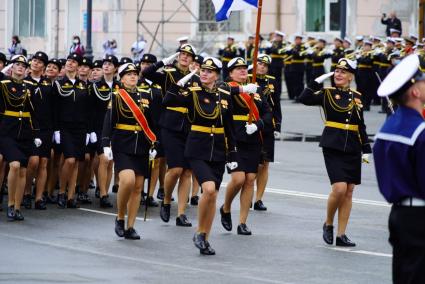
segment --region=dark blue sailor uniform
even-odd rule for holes
[[[331,87],[321,88],[317,82],[313,81],[303,92],[300,97],[300,102],[309,106],[317,105],[323,108],[325,116],[325,127],[322,134],[320,142],[320,147],[322,147],[327,170],[331,184],[338,182],[343,182],[357,184],[361,183],[361,160],[362,153],[371,153],[371,150],[363,117],[361,94],[349,88],[343,89]]]
[[[373,150],[377,179],[380,191],[387,201],[393,204],[389,218],[390,242],[393,247],[393,283],[425,283],[425,171],[425,122],[419,111],[400,105],[393,115],[389,116],[381,129],[376,135]]]

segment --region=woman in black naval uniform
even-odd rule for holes
[[[132,101],[138,109],[136,111],[142,113],[148,128],[154,129],[154,124],[151,107],[152,99],[149,92],[138,91],[137,85],[139,77],[137,68],[132,62],[121,65],[118,71],[122,85],[119,90],[114,92],[113,97],[111,116],[112,136],[111,140],[115,171],[119,176],[119,188],[117,200],[118,215],[115,222],[115,231],[118,236],[133,240],[141,238],[133,227],[135,222],[140,203],[144,180],[148,175],[148,167],[149,159],[154,159],[157,151],[153,148],[156,138],[154,134],[150,136],[148,132],[139,123],[135,117],[134,111],[127,104],[121,93],[126,91]],[[126,211],[128,216],[126,230],[124,225]]]
[[[353,79],[356,68],[356,63],[348,59],[343,58],[338,61],[335,71],[323,75],[315,79],[303,92],[299,101],[306,105],[318,105],[323,108],[326,120],[320,143],[322,148],[326,167],[332,188],[328,199],[326,220],[323,226],[323,239],[328,244],[333,244],[333,223],[335,214],[338,209],[338,231],[336,241],[336,246],[356,246],[345,233],[352,206],[352,197],[355,185],[361,184],[361,161],[368,162],[368,154],[372,152],[369,144],[363,117],[363,109],[361,94],[350,88],[350,83]],[[321,88],[320,84],[327,78],[332,76],[336,87],[329,87]]]
[[[9,166],[9,172],[7,180],[8,184],[8,205],[7,216],[9,221],[22,221],[24,218],[20,210],[21,203],[24,191],[28,160],[32,152],[32,147],[34,143],[37,147],[41,146],[42,142],[38,135],[36,129],[39,129],[37,122],[34,118],[34,112],[30,98],[34,91],[32,82],[24,79],[26,70],[28,66],[27,59],[22,55],[15,55],[12,59],[10,64],[13,64],[11,68],[11,78],[2,80],[0,84],[0,110],[2,117],[0,124],[0,150]]]
[[[267,124],[271,126],[272,120],[272,113],[266,99],[257,93],[258,85],[250,84],[245,87],[253,85],[253,88],[236,95],[232,95],[233,115],[238,150],[237,161],[238,165],[236,169],[231,170],[231,180],[227,186],[225,200],[223,205],[220,209],[222,226],[228,231],[232,231],[231,209],[231,205],[237,194],[241,191],[240,200],[240,218],[237,233],[241,235],[251,235],[251,232],[246,223],[253,196],[254,185],[259,165],[264,157],[262,157],[263,137],[261,132]],[[246,84],[248,79],[247,64],[243,58],[237,57],[228,62],[229,75],[232,81],[226,83],[231,86],[242,86]],[[248,123],[250,110],[252,107],[253,119],[251,124]],[[251,98],[250,93],[254,94],[253,103],[251,107]]]

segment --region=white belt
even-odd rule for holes
[[[411,198],[405,198],[399,202],[398,202],[395,204],[401,206],[416,207],[425,207],[425,200],[413,197],[409,197]]]

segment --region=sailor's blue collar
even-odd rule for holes
[[[395,113],[388,118],[381,129],[376,135],[374,139],[378,139],[402,143],[402,144],[406,144],[411,146],[414,145],[415,141],[425,128],[425,121],[423,117],[414,109],[402,106],[399,106]]]

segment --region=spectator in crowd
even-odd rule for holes
[[[76,35],[74,35],[73,38],[73,42],[70,48],[69,53],[75,53],[79,55],[80,56],[84,56],[85,51],[84,47],[81,43],[80,37]]]
[[[131,48],[131,51],[133,58],[134,61],[140,61],[140,60],[143,56],[145,47],[147,42],[146,41],[143,36],[140,36],[139,40],[134,42]]]
[[[10,48],[8,48],[8,50],[11,58],[12,57],[15,55],[18,55],[23,54],[24,49],[22,47],[21,42],[18,36],[17,35],[13,35],[15,36],[12,36],[12,43]],[[24,55],[26,55],[25,53]]]
[[[105,58],[107,55],[116,55],[117,43],[115,39],[111,39],[113,40],[107,40],[107,41],[103,43],[104,54]]]
[[[381,23],[387,26],[386,29],[386,35],[389,36],[391,35],[390,29],[394,29],[399,31],[401,36],[402,32],[402,27],[400,19],[397,18],[396,15],[395,11],[392,11],[389,16],[389,18],[387,18],[385,13],[384,12],[381,19]]]

